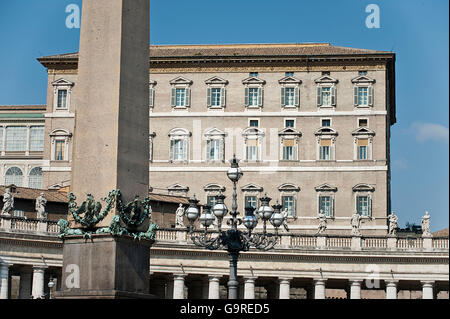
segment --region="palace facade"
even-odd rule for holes
[[[150,99],[148,104],[150,127],[149,137],[150,185],[155,192],[185,196],[196,196],[201,202],[213,204],[219,191],[227,196],[226,203],[231,207],[231,184],[227,178],[228,161],[235,153],[245,174],[238,184],[241,213],[246,206],[258,206],[260,197],[267,193],[274,205],[277,200],[289,214],[289,228],[307,233],[316,233],[319,212],[323,211],[328,217],[328,232],[338,234],[351,232],[350,217],[356,211],[363,217],[362,231],[367,235],[387,234],[387,216],[390,211],[390,128],[395,122],[395,53],[333,46],[329,44],[244,44],[240,45],[194,45],[150,46]],[[68,188],[71,177],[72,139],[78,102],[82,97],[77,95],[77,69],[78,57],[77,53],[42,57],[38,59],[48,72],[47,106],[25,107],[5,107],[0,108],[1,164],[1,183],[50,189]],[[102,118],[97,118],[96,123],[102,126]]]

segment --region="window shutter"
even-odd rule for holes
[[[248,106],[249,104],[249,88],[247,87],[245,87],[245,106]]]
[[[152,88],[150,88],[149,93],[149,107],[154,107],[154,89]]]
[[[285,102],[285,87],[281,87],[281,106],[285,106],[286,105]]]
[[[188,144],[187,139],[183,139],[183,144],[182,142],[183,148],[183,156],[183,160],[188,161],[189,155]]]
[[[170,161],[173,161],[174,159],[174,140],[170,140],[170,153],[169,157]]]
[[[336,91],[336,87],[334,86],[332,87],[331,88],[331,105],[334,106],[336,105],[336,98],[337,100]]]
[[[331,196],[331,204],[330,211],[331,209],[330,216],[330,217],[334,217],[334,213],[335,201],[333,196]]]
[[[319,214],[321,210],[321,197],[319,194],[318,199],[318,209],[317,214]]]
[[[211,107],[211,89],[209,86],[207,89],[207,107]]]
[[[224,161],[224,139],[220,139],[219,146],[219,159],[222,161]]]
[[[371,218],[372,214],[372,199],[371,195],[368,195],[368,216],[370,216]]]
[[[211,140],[207,140],[206,147],[206,159],[207,161],[211,160],[211,155],[210,157],[211,151]]]
[[[221,106],[224,107],[225,107],[226,103],[226,88],[221,88]]]
[[[171,90],[171,106],[174,107],[176,106],[176,88],[173,87]]]
[[[319,87],[317,87],[317,105],[320,106],[322,105],[322,89],[319,85]]]
[[[368,88],[368,102],[369,106],[373,106],[373,88],[374,87],[370,86]]]
[[[299,97],[300,99],[299,91],[299,87],[297,87],[299,86],[295,87],[295,106],[297,106],[298,108],[299,104]]]
[[[264,91],[262,87],[258,88],[258,106],[262,106],[263,104],[263,97]]]
[[[358,104],[358,87],[355,86],[354,89],[354,105],[357,106]]]
[[[185,106],[188,107],[190,106],[191,94],[191,89],[189,88],[184,89],[186,90],[185,93],[186,95],[185,100],[186,98],[186,102]]]

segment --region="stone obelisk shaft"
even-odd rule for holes
[[[82,21],[80,40],[78,76],[78,94],[75,98],[76,104],[71,190],[76,196],[78,201],[85,200],[88,193],[92,194],[96,202],[107,195],[111,190],[120,189],[125,203],[132,200],[138,194],[142,199],[148,195],[149,157],[149,127],[148,112],[149,88],[149,0],[83,0]],[[107,216],[98,226],[108,226],[111,216]]]

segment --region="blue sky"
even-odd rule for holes
[[[310,1],[298,0],[230,0],[226,1],[200,0],[187,1],[177,0],[151,0],[151,44],[273,43],[329,42],[333,45],[391,51],[396,53],[397,124],[392,127],[391,151],[392,161],[392,209],[400,216],[400,227],[408,221],[418,223],[426,209],[432,215],[432,231],[448,227],[449,221],[449,96],[448,92],[449,80],[449,5],[448,0],[389,0],[381,1],[339,0]],[[0,104],[45,104],[46,88],[46,71],[35,59],[41,56],[78,51],[79,29],[67,29],[65,23],[67,15],[65,9],[68,4],[81,4],[81,0],[2,0],[0,4]],[[366,6],[373,3],[380,7],[380,28],[367,28],[365,24],[366,17],[371,13],[365,13]]]

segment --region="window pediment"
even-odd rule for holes
[[[191,134],[187,129],[181,128],[173,128],[169,133],[169,137],[184,137],[191,136]]]
[[[325,75],[315,80],[315,83],[320,84],[334,84],[338,83],[338,80],[328,75]]]
[[[265,85],[266,83],[266,81],[256,77],[250,77],[245,79],[241,82],[245,85],[252,85],[250,84],[259,85]]]
[[[320,127],[315,133],[316,136],[323,135],[330,135],[337,136],[338,134],[338,132],[330,127]]]
[[[225,192],[226,188],[223,186],[218,184],[212,183],[205,185],[203,188],[205,192]]]
[[[372,83],[372,84],[376,82],[376,80],[368,77],[369,76],[361,75],[351,80],[351,82],[355,84],[362,83]]]
[[[52,83],[53,86],[66,86],[70,87],[74,86],[75,83],[64,79],[62,78],[59,79],[53,82]]]
[[[229,81],[224,79],[217,76],[215,76],[210,78],[205,81],[205,84],[210,85],[218,84],[219,85],[226,85],[230,82]]]
[[[318,192],[337,192],[337,187],[332,186],[326,183],[321,185],[320,185],[314,188]]]
[[[244,192],[261,192],[263,191],[263,187],[260,186],[252,183],[251,183],[242,187],[241,190]]]
[[[375,188],[374,187],[367,184],[366,184],[361,183],[356,185],[351,189],[355,192],[374,192],[375,190]]]
[[[302,133],[299,131],[289,127],[282,130],[277,134],[280,136],[293,136],[298,137],[302,136]]]
[[[71,137],[72,135],[73,134],[68,131],[63,129],[54,129],[50,134],[51,137],[63,136],[66,137]]]
[[[291,76],[287,76],[279,80],[279,84],[285,84],[283,85],[289,84],[293,84],[298,85],[302,83],[302,81],[301,80]]]
[[[245,129],[243,133],[244,138],[245,137],[252,136],[265,136],[265,133],[261,130],[257,128],[253,127],[248,127],[250,128]]]
[[[354,136],[375,136],[375,132],[365,127],[361,127],[353,131],[352,134]]]
[[[158,81],[151,80],[150,79],[149,84],[151,87],[156,86],[157,82]]]
[[[181,76],[178,77],[174,79],[169,82],[172,85],[192,85],[193,81]]]
[[[180,184],[176,183],[168,187],[168,191],[171,192],[187,192],[189,191],[189,187],[188,186],[184,186]]]
[[[293,184],[288,183],[284,183],[278,187],[278,190],[281,192],[298,192],[300,191],[300,187],[296,186]]]
[[[227,134],[223,131],[217,128],[213,128],[206,130],[204,134],[205,137],[212,137],[216,136],[225,137]]]

